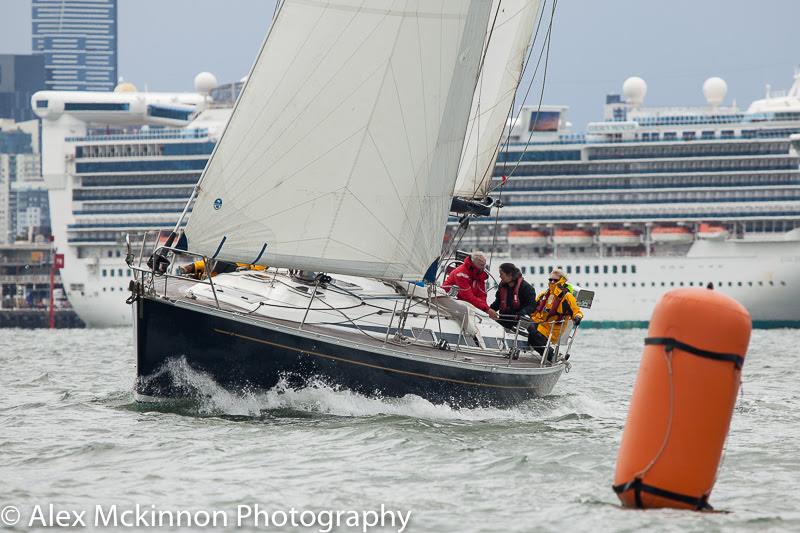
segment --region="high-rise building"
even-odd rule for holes
[[[112,91],[117,83],[117,0],[32,0],[32,52],[44,55],[47,75],[46,88],[52,90]]]
[[[46,88],[45,81],[45,58],[38,55],[16,55],[0,54],[0,118],[11,119],[18,122],[36,119],[30,104],[32,94]]]
[[[20,238],[35,237],[39,234],[46,238],[50,233],[50,220],[47,189],[41,176],[40,157],[34,148],[34,141],[38,136],[38,121],[30,121],[22,123],[16,123],[10,120],[0,120],[0,244],[11,243]]]

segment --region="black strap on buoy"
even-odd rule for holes
[[[691,354],[710,359],[721,361],[726,361],[733,362],[738,371],[742,369],[744,361],[744,357],[736,354],[723,353],[710,351],[701,349],[679,341],[673,338],[667,337],[647,337],[644,342],[645,345],[664,345],[667,351],[671,351],[675,348]]]
[[[704,495],[700,497],[695,497],[682,494],[652,486],[644,483],[641,478],[637,477],[627,483],[611,486],[615,493],[620,494],[629,490],[634,490],[635,502],[637,508],[643,508],[643,504],[641,498],[641,493],[646,493],[694,506],[696,510],[708,511],[712,511],[713,507],[707,501],[709,495]]]

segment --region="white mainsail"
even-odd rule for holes
[[[230,122],[205,171],[186,232],[191,250],[224,260],[259,263],[274,266],[392,279],[420,279],[439,255],[490,14],[491,0],[284,0],[269,35],[254,66]]]
[[[488,43],[483,65],[473,99],[457,182],[453,195],[467,198],[483,198],[487,193],[500,143],[522,74],[525,57],[533,28],[539,12],[541,0],[494,0],[489,20],[490,29],[494,22],[494,30],[487,34]]]

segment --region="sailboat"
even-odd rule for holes
[[[528,0],[283,0],[229,122],[183,214],[190,214],[184,230],[187,246],[175,246],[178,225],[165,244],[157,241],[147,262],[148,236],[143,236],[138,262],[131,249],[127,262],[137,274],[131,286],[137,357],[136,398],[143,401],[187,394],[163,369],[177,358],[231,390],[267,390],[282,382],[301,387],[315,380],[365,394],[398,397],[410,394],[453,405],[506,405],[549,394],[566,368],[572,340],[549,339],[558,356],[551,362],[528,348],[523,330],[510,331],[440,288],[437,281],[458,258],[441,247],[451,206],[488,206],[483,199],[518,83],[540,2]],[[176,274],[176,266],[185,260],[202,261],[206,274],[200,281]],[[238,264],[236,271],[212,275],[218,265]]]

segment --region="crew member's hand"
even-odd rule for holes
[[[495,310],[490,308],[487,312],[490,318],[497,320],[498,316],[498,314]]]
[[[580,324],[582,320],[582,316],[578,315],[573,318],[575,325],[579,325]]]

